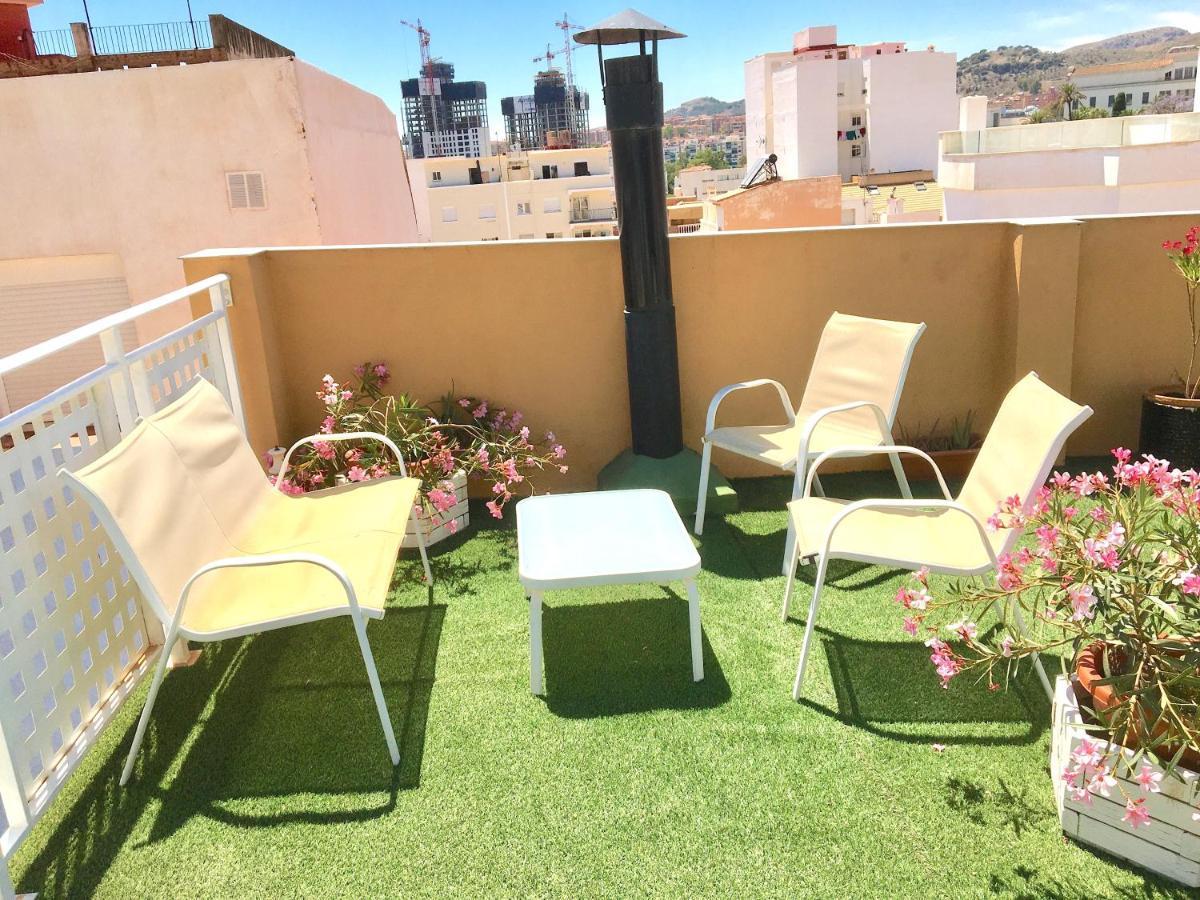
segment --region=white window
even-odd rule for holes
[[[853,144],[851,147],[851,157],[861,157],[862,153],[862,148],[860,144]]]
[[[516,206],[516,213],[518,216],[531,215],[531,202],[518,202]]]
[[[442,222],[457,222],[457,212],[455,207],[451,206],[442,207]]]
[[[440,182],[442,179],[442,172],[435,170],[432,173],[432,182]]]
[[[231,209],[265,209],[267,205],[264,175],[260,172],[244,171],[246,172],[226,172],[228,201]]]
[[[534,234],[529,233],[527,234],[521,234],[518,236],[520,240],[530,240],[534,239]]]
[[[561,212],[561,198],[557,197],[549,197],[544,199],[543,209],[544,213],[556,213]]]
[[[479,218],[486,220],[495,220],[496,216],[496,206],[493,204],[486,204],[479,207]]]
[[[861,116],[853,116],[851,119],[851,126],[861,126],[862,122]]]
[[[549,232],[545,234],[547,239],[554,239],[563,237],[561,232]]]

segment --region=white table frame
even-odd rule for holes
[[[680,555],[695,557],[680,568],[623,571],[618,568],[606,571],[575,575],[560,575],[551,579],[528,578],[522,570],[521,580],[529,602],[530,622],[530,691],[535,696],[545,695],[543,664],[544,655],[542,619],[545,593],[549,590],[567,590],[614,584],[651,584],[668,585],[681,581],[686,589],[689,614],[689,633],[693,681],[701,681],[704,677],[700,599],[696,578],[702,565],[685,527],[667,494],[657,491],[613,491],[604,493],[610,501],[615,494],[661,494],[663,499],[637,498],[644,502],[660,504],[665,500],[679,525],[679,541],[686,544],[689,552]],[[522,505],[553,499],[573,498],[576,503],[588,503],[586,494],[533,497],[518,503],[518,533]],[[672,549],[679,550],[682,544]]]

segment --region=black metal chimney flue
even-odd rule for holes
[[[627,10],[573,37],[579,43],[601,45],[639,43],[638,55],[605,60],[600,56],[607,124],[611,140],[624,290],[627,362],[633,453],[660,459],[671,457],[683,450],[676,328],[671,281],[662,139],[663,113],[662,86],[658,79],[657,50],[658,40],[685,37],[633,10]]]

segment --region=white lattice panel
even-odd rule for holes
[[[143,416],[149,413],[144,407],[149,406],[151,411],[157,411],[166,406],[189,386],[194,377],[203,377],[218,386],[228,397],[228,392],[224,384],[224,372],[219,363],[214,365],[216,353],[209,351],[215,342],[210,341],[211,330],[199,327],[167,341],[156,342],[134,353],[141,361],[134,361],[135,381],[144,371],[148,400],[139,397],[139,411]]]
[[[24,795],[31,799],[147,651],[148,639],[140,592],[87,504],[56,476],[59,467],[77,468],[97,458],[119,441],[118,429],[106,379],[101,378],[58,401],[38,408],[0,430],[0,721]]]

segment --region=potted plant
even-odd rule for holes
[[[1196,792],[1200,747],[1200,476],[1149,456],[1133,463],[1130,451],[1117,448],[1112,474],[1057,474],[1028,501],[1009,497],[987,523],[990,529],[1017,528],[1029,533],[1030,541],[1001,559],[995,580],[968,579],[951,582],[940,599],[930,592],[928,573],[922,572],[896,596],[904,611],[904,631],[924,635],[943,686],[969,672],[995,691],[1008,682],[1019,665],[1037,654],[1065,652],[1071,661],[1069,677],[1060,677],[1055,695],[1052,772],[1063,830],[1078,839],[1193,886],[1200,886],[1200,795]]]
[[[1186,233],[1183,240],[1164,242],[1162,246],[1183,279],[1189,323],[1190,353],[1186,373],[1177,374],[1175,384],[1149,389],[1143,397],[1140,433],[1140,451],[1161,458],[1167,458],[1184,467],[1200,467],[1200,368],[1197,364],[1197,347],[1200,342],[1200,324],[1197,320],[1197,299],[1200,288],[1200,226],[1193,225]]]
[[[319,433],[377,432],[388,436],[400,449],[409,476],[421,479],[417,510],[430,545],[468,525],[467,482],[473,475],[488,484],[486,510],[498,519],[516,491],[530,488],[528,477],[535,471],[554,470],[566,475],[565,450],[551,431],[536,439],[518,411],[510,412],[478,398],[453,395],[453,390],[441,399],[437,411],[406,394],[391,395],[383,391],[391,376],[384,363],[365,362],[353,370],[358,383],[339,383],[327,374],[315,394],[325,409]],[[397,474],[400,470],[390,449],[374,441],[317,442],[298,449],[284,475],[283,492],[294,495]],[[405,547],[416,544],[410,522]]]
[[[973,410],[969,410],[960,418],[956,416],[951,421],[949,429],[942,429],[938,419],[927,429],[922,429],[919,423],[911,432],[901,425],[898,429],[898,443],[924,450],[932,457],[944,475],[951,480],[964,480],[975,461],[983,439],[975,430],[975,415]],[[907,477],[914,479],[934,477],[925,460],[910,455],[902,457],[902,463]]]

